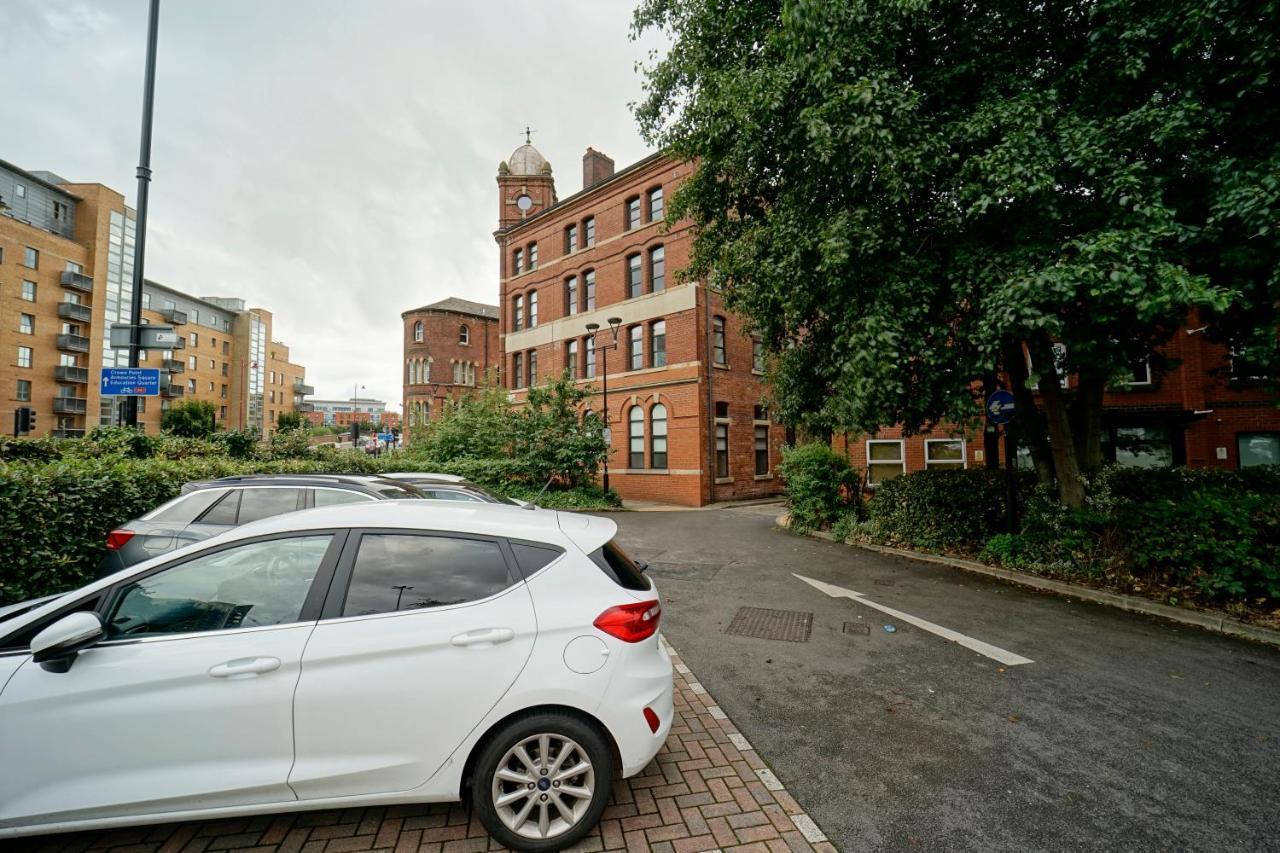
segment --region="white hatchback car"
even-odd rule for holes
[[[590,831],[606,806],[616,765],[624,777],[639,772],[661,748],[673,720],[672,667],[658,640],[658,592],[613,540],[617,525],[605,518],[500,505],[397,501],[320,508],[264,519],[130,568],[0,622],[0,814],[0,836],[292,810],[467,799],[493,837],[509,848],[542,851],[570,845]]]

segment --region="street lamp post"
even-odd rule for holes
[[[589,335],[593,352],[601,355],[602,398],[604,428],[610,451],[612,450],[612,437],[609,428],[608,390],[607,377],[607,350],[617,349],[619,332],[622,320],[618,317],[610,317],[607,322],[612,332],[612,342],[607,346],[597,345],[597,333],[601,326],[597,323],[586,323],[586,329]],[[603,464],[603,489],[607,493],[610,487],[608,460],[607,452]]]

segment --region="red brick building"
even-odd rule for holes
[[[677,282],[677,272],[687,264],[692,236],[690,223],[665,221],[665,203],[691,168],[655,154],[615,173],[613,160],[589,147],[583,158],[583,190],[560,200],[549,164],[531,144],[523,145],[498,167],[498,243],[500,259],[500,344],[503,381],[519,401],[528,387],[568,370],[575,379],[596,389],[589,407],[608,420],[612,450],[609,460],[610,485],[624,497],[690,505],[771,495],[782,490],[777,468],[783,431],[762,410],[763,349],[724,308],[720,296],[702,282]]]
[[[1126,382],[1114,384],[1104,396],[1104,458],[1116,464],[1145,467],[1178,465],[1230,469],[1266,464],[1280,464],[1280,412],[1275,395],[1267,392],[1247,364],[1234,361],[1227,349],[1206,339],[1202,324],[1193,316],[1154,357],[1134,366]],[[836,437],[835,449],[844,451],[857,468],[868,470],[870,482],[926,468],[982,466],[985,462],[981,437],[944,429],[925,435],[904,438],[900,429],[890,427],[871,436]],[[1062,377],[1063,388],[1075,388],[1074,376]],[[1030,468],[1029,455],[1020,451],[1019,463]]]
[[[421,430],[438,411],[442,402],[469,392],[484,380],[486,373],[500,365],[497,307],[456,298],[450,298],[402,313],[405,365],[403,395],[405,426],[409,438],[415,430]]]

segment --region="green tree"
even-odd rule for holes
[[[901,423],[914,432],[941,420],[973,420],[976,381],[995,368],[1009,375],[1019,398],[1020,421],[1042,471],[1056,475],[1060,498],[1070,506],[1084,502],[1084,476],[1100,466],[1102,390],[1192,316],[1253,361],[1275,368],[1280,265],[1280,42],[1273,34],[1280,12],[1276,0],[1100,0],[1090,3],[915,0],[642,0],[633,29],[664,31],[671,50],[646,69],[646,95],[635,110],[646,139],[697,167],[675,196],[668,217],[690,217],[698,229],[687,277],[710,278],[768,342],[778,413],[818,434]],[[1070,391],[1059,388],[1055,368],[1078,377]],[[1029,384],[1041,391],[1037,411]]]
[[[302,415],[294,411],[282,411],[277,415],[276,427],[278,431],[285,431],[303,429],[305,425]]]
[[[482,458],[509,457],[514,443],[512,406],[506,390],[497,385],[485,385],[475,393],[442,402],[438,418],[432,422],[427,430],[415,432],[413,451],[427,459],[446,461],[465,457]]]
[[[205,438],[213,434],[216,428],[214,404],[208,401],[192,400],[174,406],[164,413],[161,420],[161,426],[163,430],[177,436],[193,438]]]
[[[529,388],[526,405],[516,411],[514,420],[515,452],[539,478],[556,480],[562,486],[575,487],[591,481],[610,450],[604,438],[602,422],[593,414],[584,418],[579,410],[595,391],[589,386],[578,387],[566,373],[545,385]]]

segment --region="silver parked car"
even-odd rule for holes
[[[178,497],[110,532],[106,542],[106,551],[95,576],[101,578],[134,564],[208,538],[249,522],[302,509],[392,499],[421,499],[424,494],[410,484],[373,476],[353,475],[250,475],[187,483]]]

